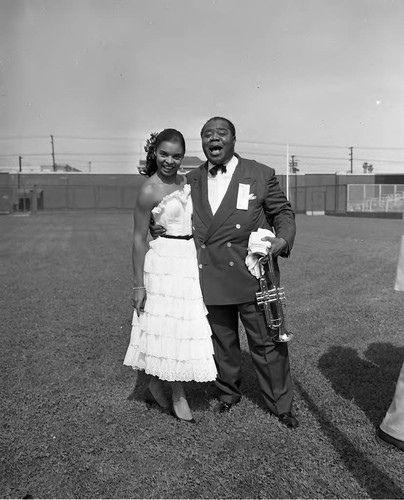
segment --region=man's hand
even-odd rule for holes
[[[269,250],[273,257],[278,257],[287,246],[287,242],[282,238],[270,237],[266,236],[260,239],[263,241],[268,241],[271,243],[271,247],[270,250]]]
[[[163,226],[154,224],[151,220],[149,227],[149,230],[152,237],[154,239],[165,234],[166,233],[166,229]]]

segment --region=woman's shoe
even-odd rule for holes
[[[196,422],[194,418],[190,419],[185,419],[178,416],[173,405],[171,407],[171,412],[174,417],[178,420],[184,422],[195,424],[196,424]]]
[[[150,390],[149,387],[147,387],[144,395],[144,399],[146,403],[157,406],[163,410],[168,411],[169,409],[169,407],[167,406],[163,406],[159,403]]]

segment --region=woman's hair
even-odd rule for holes
[[[184,155],[186,149],[185,140],[182,134],[178,130],[169,128],[165,129],[159,133],[152,133],[146,143],[146,145],[144,148],[147,154],[146,159],[145,167],[139,172],[143,175],[150,177],[157,171],[156,154],[155,152],[160,144],[165,141],[172,142],[179,142],[183,149]]]

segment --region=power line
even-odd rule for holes
[[[253,141],[251,140],[237,139],[237,144],[252,144],[273,146],[280,147],[286,147],[287,143],[291,147],[311,148],[332,149],[346,149],[348,146],[297,143],[289,142]],[[90,136],[58,135],[57,138],[60,139],[87,140],[94,141],[92,140],[117,141],[131,141],[146,142],[145,138],[134,137]],[[39,139],[46,139],[48,136],[0,136],[0,140],[16,140]],[[364,146],[355,146],[355,149],[404,151],[404,147],[386,147]],[[187,138],[187,141],[200,141],[200,137]]]
[[[264,152],[254,151],[248,151],[240,150],[242,154],[250,155],[263,156],[271,156],[276,157],[285,158],[285,154],[277,153]]]
[[[94,152],[88,153],[75,153],[59,152],[57,157],[86,157],[88,156],[105,158],[106,157],[112,157],[111,161],[116,157],[138,157],[139,153],[135,152],[131,152],[115,153],[117,152],[99,153]],[[8,154],[0,153],[0,158],[18,158],[20,155],[26,158],[31,157],[39,157],[46,158],[50,156],[52,157],[52,153],[36,153]],[[299,158],[305,159],[318,160],[346,161],[348,157],[335,157],[306,155],[299,155]],[[242,149],[241,154],[250,155],[275,157],[284,158],[286,155],[279,153],[274,153],[266,151],[262,152],[258,151],[243,151]],[[355,161],[367,161],[397,164],[404,164],[404,160],[397,160],[378,158],[355,158]],[[190,155],[199,154],[199,151],[189,151]],[[201,161],[205,161],[202,158]]]
[[[346,161],[347,158],[345,157],[331,157],[313,156],[303,155],[299,155],[299,158],[313,159],[324,160],[331,160],[342,161]]]
[[[18,140],[35,139],[45,139],[48,137],[46,136],[0,136],[0,140]]]
[[[355,146],[355,149],[359,149],[374,150],[392,150],[403,151],[404,149],[404,147],[367,147]]]
[[[336,149],[346,149],[346,147],[344,146],[322,145],[315,145],[296,143],[287,143],[289,147],[315,148]],[[256,144],[269,145],[281,147],[286,147],[286,143],[279,143],[265,142],[241,140],[237,139],[237,144],[241,143]]]
[[[32,157],[42,157],[49,156],[52,154],[48,153],[22,153],[21,155],[27,157],[29,156]],[[14,153],[16,154],[0,154],[0,157],[7,157],[14,158],[20,156],[20,154]]]
[[[360,161],[364,161],[368,162],[371,161],[376,163],[380,162],[387,163],[392,163],[403,164],[403,170],[404,168],[404,159],[402,160],[391,160],[377,159],[365,158],[367,159],[362,158],[358,158],[355,160]]]
[[[65,136],[61,135],[60,137],[58,134],[58,138],[63,139],[84,140],[97,140],[112,141],[116,140],[119,141],[123,140],[124,141],[146,141],[143,139],[138,138],[134,137],[89,137],[69,136]]]

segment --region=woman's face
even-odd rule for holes
[[[176,174],[180,166],[184,156],[184,151],[182,146],[180,142],[176,141],[164,141],[159,144],[156,150],[156,161],[158,170],[160,174],[166,177],[170,177]]]

